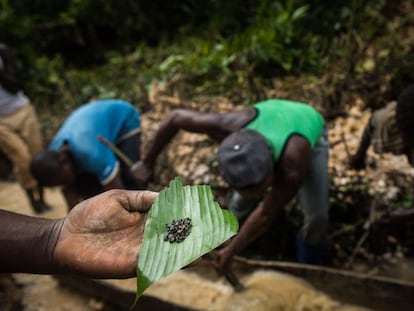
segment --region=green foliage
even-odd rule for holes
[[[236,85],[247,93],[242,96],[250,98],[267,79],[292,74],[309,73],[316,75],[326,69],[336,68],[324,90],[328,99],[339,105],[338,91],[350,86],[350,78],[362,89],[377,89],[378,85],[367,85],[366,81],[372,81],[368,75],[381,75],[391,73],[394,80],[399,79],[400,83],[412,78],[412,52],[397,39],[384,43],[383,52],[370,56],[369,46],[379,40],[385,34],[395,39],[401,28],[413,22],[413,14],[404,10],[404,0],[393,2],[368,0],[356,1],[253,0],[203,1],[188,0],[167,2],[163,1],[66,0],[62,1],[46,0],[22,0],[18,1],[0,0],[0,37],[14,49],[18,63],[18,75],[25,84],[25,89],[36,102],[67,107],[72,107],[93,97],[118,96],[141,104],[146,89],[153,79],[180,79],[190,93],[201,88],[206,92],[222,93]],[[394,65],[396,60],[401,64],[397,69]]]
[[[235,33],[230,37],[217,36],[213,41],[209,38],[205,39],[195,38],[190,38],[190,43],[194,49],[184,49],[190,55],[171,55],[166,62],[162,66],[165,71],[172,67],[175,71],[179,64],[185,72],[187,67],[192,69],[189,71],[199,75],[203,74],[216,73],[218,69],[225,74],[231,74],[231,65],[241,66],[274,62],[287,71],[292,70],[293,61],[299,56],[298,49],[294,45],[299,45],[297,42],[299,32],[295,30],[296,25],[300,23],[301,19],[306,16],[307,6],[293,7],[293,0],[287,0],[285,7],[278,2],[264,1],[258,11],[251,24],[239,33]]]
[[[306,5],[295,8],[293,0],[287,0],[284,5],[279,2],[267,1],[263,1],[257,15],[256,20],[245,32],[237,35],[227,43],[228,49],[231,53],[239,54],[240,64],[251,62],[253,67],[257,66],[261,63],[274,63],[281,67],[287,72],[292,71],[294,63],[298,63],[300,59],[302,50],[298,48],[300,46],[299,41],[299,36],[300,32],[297,28],[300,22],[306,15],[308,8]]]

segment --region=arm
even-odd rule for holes
[[[311,158],[312,151],[307,140],[300,136],[293,136],[289,141],[275,173],[271,191],[265,198],[263,202],[251,213],[241,228],[238,234],[232,239],[230,243],[219,252],[220,261],[217,266],[218,273],[225,273],[229,266],[233,256],[241,251],[248,245],[269,229],[277,214],[297,193],[306,175]]]
[[[103,186],[103,187],[105,191],[113,189],[125,189],[125,187],[122,181],[119,170],[118,172],[112,180],[107,184]]]
[[[70,184],[71,185],[66,185],[62,188],[62,192],[63,194],[68,207],[68,210],[71,210],[75,205],[79,203],[82,199],[79,195],[78,191],[75,187],[74,185]],[[105,185],[102,186],[102,189],[105,191],[113,189],[125,189],[124,185],[120,176],[120,174],[119,169],[117,173],[115,176],[110,182]]]
[[[112,190],[82,202],[73,208],[65,218],[55,220],[32,217],[0,210],[0,254],[1,258],[0,273],[16,273],[20,272],[46,274],[65,273],[71,273],[96,278],[120,278],[133,277],[135,273],[139,251],[142,242],[145,222],[146,218],[145,214],[150,208],[158,193],[147,191],[134,191]]]
[[[179,109],[171,112],[162,122],[152,141],[149,146],[148,150],[144,155],[141,161],[137,162],[132,166],[131,171],[139,184],[145,184],[151,179],[154,167],[158,156],[162,151],[181,129],[191,132],[198,133],[204,133],[216,140],[226,136],[229,132],[223,129],[223,115],[214,113],[202,113],[190,110]]]
[[[153,167],[157,157],[163,149],[174,137],[181,129],[191,132],[207,134],[214,139],[223,132],[220,120],[221,120],[220,114],[212,113],[203,113],[190,110],[178,109],[173,111],[163,120],[148,149],[142,160],[146,164],[151,167]]]
[[[371,142],[372,124],[372,116],[364,129],[360,142],[358,149],[356,153],[350,160],[350,166],[351,168],[359,170],[365,168],[365,163],[366,153],[369,147]]]
[[[0,251],[2,264],[0,266],[0,273],[13,272],[50,273],[54,273],[58,272],[58,268],[52,258],[53,254],[53,249],[56,243],[59,232],[62,226],[62,220],[50,220],[39,218],[31,217],[2,210],[0,210]]]

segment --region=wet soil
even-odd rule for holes
[[[1,296],[0,296],[1,310],[7,311],[18,310],[27,311],[54,310],[68,311],[117,310],[101,301],[88,295],[82,295],[82,287],[77,290],[64,286],[51,276],[26,274],[3,275],[0,279]],[[239,294],[237,298],[233,289],[225,279],[217,277],[212,269],[204,267],[195,271],[190,269],[176,272],[172,275],[157,282],[147,290],[146,294],[162,300],[191,308],[202,310],[228,310],[232,300],[243,300]],[[318,304],[322,300],[325,305],[325,310],[362,310],[355,307],[344,308],[345,306],[331,299],[322,293],[317,291],[309,284],[302,280],[283,274],[273,274],[272,284],[263,287],[272,288],[279,301],[276,307],[271,310],[289,310],[299,304],[304,304],[303,299],[312,299],[312,303],[308,300],[307,304]],[[59,189],[46,189],[46,199],[53,207],[52,211],[39,215],[34,214],[24,193],[15,182],[0,182],[0,202],[2,206],[12,211],[38,217],[55,218],[63,217],[66,212],[66,207]],[[136,284],[136,279],[126,280],[106,280],[108,285],[115,286],[134,293]],[[259,300],[258,306],[276,302],[269,302],[269,293],[262,297],[261,290],[252,290]],[[245,276],[246,282],[263,283],[263,281],[252,280],[252,276]],[[239,310],[247,310],[245,306],[239,306]],[[306,310],[320,310],[315,307]],[[248,304],[247,299],[244,304]],[[254,298],[250,297],[249,301]]]

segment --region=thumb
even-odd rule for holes
[[[141,191],[126,191],[127,198],[128,200],[128,204],[125,208],[130,211],[132,212],[136,211],[137,212],[144,213],[148,212],[152,205],[155,201],[158,196],[158,192],[148,191],[149,190],[145,190]]]

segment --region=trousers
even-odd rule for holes
[[[15,112],[9,115],[0,117],[0,148],[12,163],[15,177],[21,186],[25,189],[33,188],[37,183],[30,171],[30,162],[32,157],[43,149],[43,143],[37,117],[34,109],[32,105],[28,103]]]

